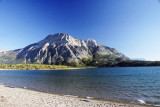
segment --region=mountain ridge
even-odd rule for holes
[[[25,63],[23,62],[32,63],[51,64],[67,64],[73,62],[80,62],[84,64],[85,62],[84,63],[83,59],[92,59],[92,61],[96,59],[97,55],[98,57],[102,56],[106,58],[101,59],[102,60],[107,62],[120,61],[125,61],[130,59],[124,55],[116,50],[116,49],[101,45],[94,40],[93,39],[81,40],[73,37],[67,34],[63,33],[56,33],[58,34],[48,35],[47,37],[40,41],[36,43],[29,45],[24,48],[16,50],[8,51],[4,52],[0,52],[0,63]],[[98,62],[99,59],[93,62],[96,64],[97,63],[102,63],[100,62],[102,61]]]
[[[5,52],[7,50],[0,49],[0,52]]]

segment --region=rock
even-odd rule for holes
[[[90,102],[89,100],[83,99],[79,99],[81,100],[79,101]]]
[[[0,98],[0,102],[5,102],[7,100],[3,97],[5,96],[1,96]]]

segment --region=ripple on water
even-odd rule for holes
[[[27,71],[1,71],[0,79],[0,83],[3,84],[16,87],[24,88],[41,91],[60,94],[72,97],[72,95],[74,96],[78,96],[86,98],[94,97],[95,98],[100,98],[113,99],[124,102],[129,102],[145,104],[160,105],[160,71],[160,67],[124,67],[126,68],[120,67],[117,67],[113,68],[101,68],[89,69],[67,70],[52,70],[43,72],[38,70]],[[90,97],[85,97],[88,96]]]
[[[160,101],[153,101],[149,100],[148,102],[148,100],[144,102],[146,102],[146,104],[153,105],[160,106]]]

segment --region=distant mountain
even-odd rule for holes
[[[0,52],[4,52],[5,50],[0,49]]]
[[[103,65],[108,63],[109,62],[117,62],[129,60],[129,58],[124,55],[116,50],[116,49],[101,45],[94,40],[92,39],[83,40],[77,39],[67,34],[63,33],[59,33],[52,35],[48,35],[46,38],[41,41],[30,45],[22,49],[15,50],[3,52],[0,52],[0,63],[26,63],[34,63],[53,64],[65,64],[78,63],[90,65]],[[90,62],[87,61],[89,60]]]
[[[142,58],[132,58],[132,60],[142,61],[146,61],[146,59]]]

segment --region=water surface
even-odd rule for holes
[[[25,87],[29,89],[41,91],[61,94],[70,95],[74,95],[82,97],[90,96],[91,97],[102,98],[113,99],[117,101],[136,103],[143,103],[155,105],[160,105],[160,67],[116,67],[112,68],[97,68],[87,69],[65,70],[8,70],[0,71],[0,83],[2,83],[6,85],[9,85],[22,88]]]

